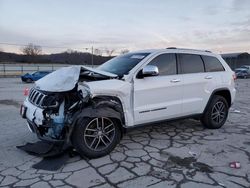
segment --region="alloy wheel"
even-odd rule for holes
[[[91,121],[89,123],[86,127],[85,131],[84,132],[84,140],[88,148],[95,151],[100,151],[104,150],[108,147],[109,147],[112,142],[113,142],[115,135],[115,126],[111,119],[103,117],[99,117],[101,118],[95,118]]]
[[[219,124],[225,120],[226,116],[226,108],[225,104],[221,101],[219,101],[216,103],[215,104],[212,109],[212,113],[211,116],[213,117],[211,117],[214,122]]]

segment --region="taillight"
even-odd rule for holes
[[[234,81],[235,79],[236,81],[237,77],[235,73],[234,72],[232,76]]]
[[[24,96],[28,96],[29,94],[29,88],[25,88],[23,92]]]

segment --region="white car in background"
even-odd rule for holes
[[[239,78],[245,78],[245,79],[249,77],[250,77],[250,66],[246,65],[245,65],[241,66],[241,67],[234,70],[235,74],[236,72],[236,77]]]
[[[236,91],[234,82],[235,74],[220,56],[207,51],[172,48],[155,50],[147,50],[129,53],[114,58],[95,69],[79,66],[74,66],[60,69],[37,81],[24,102],[21,111],[22,117],[27,119],[29,129],[37,134],[40,139],[64,144],[75,147],[80,154],[92,158],[101,157],[112,151],[119,142],[125,129],[155,122],[175,119],[192,117],[199,118],[205,127],[213,129],[220,128],[226,121],[229,109],[234,100]]]
[[[250,65],[244,65],[239,68],[241,68],[247,70],[248,74],[250,74]]]
[[[250,74],[250,66],[246,65],[244,65],[239,68],[237,68],[233,71],[237,72],[242,71],[247,71],[248,74]]]

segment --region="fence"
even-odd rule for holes
[[[22,64],[10,63],[6,63],[4,64],[0,64],[0,77],[18,76],[22,75],[26,73],[29,73],[39,71],[53,71],[63,67],[69,66],[71,65],[63,64]]]

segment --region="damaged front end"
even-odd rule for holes
[[[65,92],[48,92],[40,90],[33,88],[30,91],[29,95],[24,104],[27,109],[26,116],[29,124],[29,128],[38,135],[39,139],[50,141],[64,141],[66,137],[69,132],[73,117],[76,112],[81,110],[88,102],[90,97],[90,93],[87,88],[84,96],[81,90],[77,90],[77,86],[73,90]],[[33,117],[29,118],[32,112],[32,109],[28,103],[30,103],[37,107],[33,112]]]
[[[92,106],[91,93],[87,85],[81,84],[81,89],[78,88],[78,82],[102,80],[107,79],[113,79],[117,76],[110,73],[105,73],[88,68],[79,66],[72,67],[63,68],[48,75],[35,83],[35,87],[31,89],[28,96],[24,102],[21,111],[22,116],[27,119],[29,128],[32,132],[36,133],[39,139],[54,142],[63,142],[69,145],[70,141],[70,136],[73,130],[77,115],[86,109],[87,107]]]

